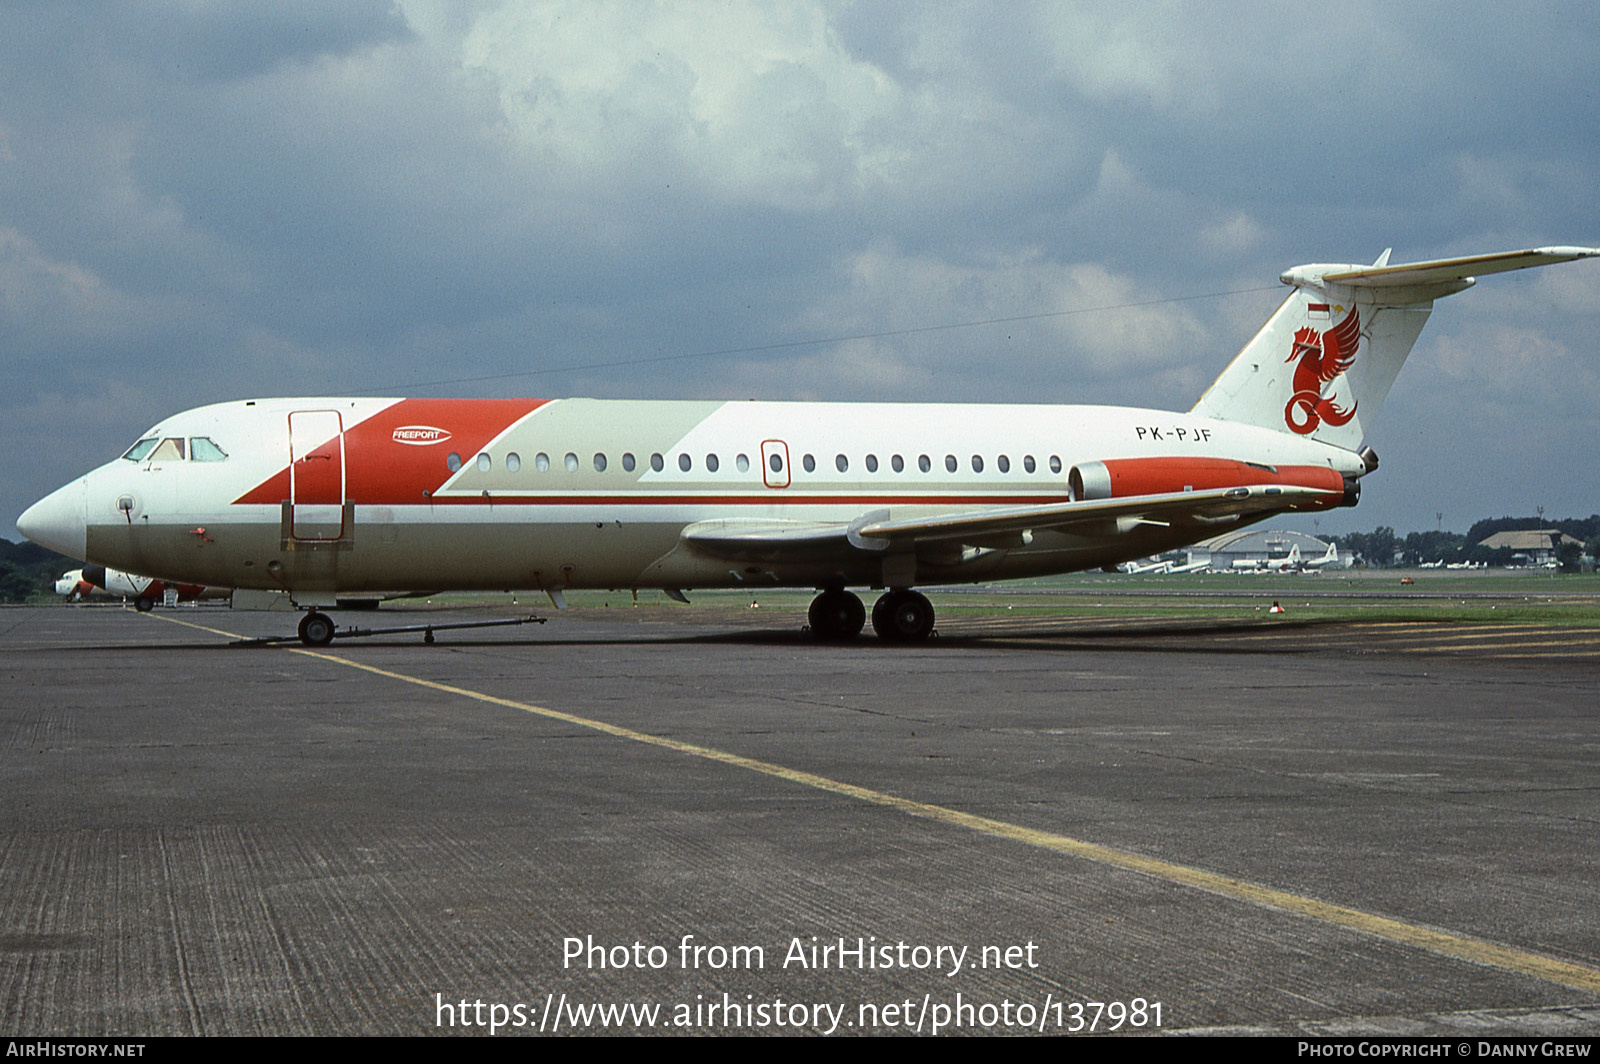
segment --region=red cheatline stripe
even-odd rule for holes
[[[774,488],[774,493],[751,495],[589,495],[555,494],[534,496],[508,494],[442,495],[418,502],[457,505],[644,505],[661,506],[684,505],[854,505],[858,504],[911,505],[986,505],[990,506],[1047,504],[1071,501],[1066,495],[984,496],[929,495],[910,496],[834,495],[777,494]]]

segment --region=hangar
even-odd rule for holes
[[[1331,544],[1307,533],[1287,530],[1244,529],[1231,532],[1197,544],[1190,552],[1192,563],[1209,560],[1211,571],[1223,572],[1238,568],[1251,568],[1269,563],[1282,563],[1296,546],[1303,562],[1308,563],[1325,557]],[[1334,566],[1348,567],[1348,556],[1341,556]]]

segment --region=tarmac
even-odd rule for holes
[[[229,645],[233,638],[290,634],[293,616],[202,608],[45,607],[0,609],[0,1030],[16,1036],[856,1033],[1180,1033],[1592,1037],[1600,1032],[1600,717],[1600,631],[1532,625],[1163,621],[953,617],[923,646],[818,645],[801,632],[799,611],[675,608],[544,611],[548,625],[340,639],[327,649]],[[527,609],[480,607],[338,616],[364,626],[511,619]]]

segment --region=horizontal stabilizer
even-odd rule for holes
[[[1508,252],[1394,265],[1383,265],[1323,274],[1326,282],[1361,288],[1381,288],[1455,281],[1477,276],[1600,256],[1600,248],[1570,247],[1545,247]]]

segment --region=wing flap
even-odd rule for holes
[[[785,561],[798,562],[832,557],[849,550],[848,524],[838,523],[724,520],[700,521],[685,528],[680,536],[681,541],[701,553],[731,561],[776,563]]]
[[[949,513],[897,520],[886,509],[865,513],[849,523],[718,520],[695,523],[682,531],[681,540],[699,552],[733,561],[779,563],[823,559],[857,551],[874,552],[921,544],[949,545],[953,541],[969,545],[1000,542],[999,537],[1037,531],[1061,531],[1113,538],[1144,526],[1213,525],[1303,508],[1322,508],[1341,493],[1327,489],[1285,484],[1255,484],[1212,489]]]
[[[1257,517],[1314,504],[1323,504],[1337,492],[1295,485],[1257,485],[1064,503],[951,514],[905,520],[866,521],[854,530],[857,538],[892,543],[909,539],[918,542],[960,540],[1040,530],[1111,534],[1126,533],[1141,525],[1210,524],[1246,517]]]

